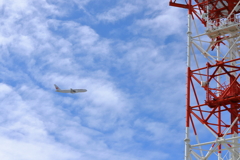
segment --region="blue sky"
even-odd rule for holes
[[[0,118],[0,159],[9,160],[108,160],[171,160],[180,159],[184,156],[185,98],[186,42],[187,14],[186,10],[169,7],[168,0],[120,0],[116,1],[108,0],[71,0],[67,1],[55,0],[0,0],[1,27],[0,32],[0,66],[1,70],[0,87],[0,99],[1,103]],[[53,84],[57,84],[61,88],[86,88],[88,92],[81,94],[63,94],[55,92]]]

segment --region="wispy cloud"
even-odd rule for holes
[[[186,24],[183,19],[184,19],[184,15],[182,11],[178,9],[174,8],[170,8],[163,10],[160,14],[153,16],[155,17],[141,19],[136,21],[130,28],[133,33],[138,34],[142,34],[147,35],[152,34],[156,35],[162,39],[165,39],[167,36],[177,34],[180,36],[183,36],[183,32]]]
[[[118,20],[126,17],[139,11],[140,9],[139,7],[134,5],[135,4],[127,3],[123,3],[116,7],[111,9],[108,11],[104,13],[98,15],[97,18],[100,20],[109,22],[113,22],[118,21]]]

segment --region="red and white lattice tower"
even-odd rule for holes
[[[184,160],[191,160],[195,159],[200,160],[240,160],[240,150],[239,137],[240,129],[240,0],[170,0],[170,6],[184,8],[188,10],[187,52],[187,76],[186,111],[185,153]]]

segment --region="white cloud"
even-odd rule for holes
[[[176,98],[182,91],[178,82],[172,93],[161,84],[167,81],[172,82],[182,72],[182,68],[171,68],[174,64],[183,62],[180,56],[169,56],[169,53],[173,54],[182,49],[181,45],[174,44],[175,50],[162,44],[158,46],[153,40],[136,36],[127,42],[115,39],[104,38],[88,24],[82,24],[78,21],[65,20],[60,18],[68,15],[70,6],[77,3],[79,8],[91,2],[87,0],[79,2],[75,1],[66,2],[54,1],[33,1],[28,0],[20,2],[12,1],[4,1],[5,10],[3,12],[2,27],[0,31],[1,57],[1,71],[0,98],[2,106],[0,124],[0,136],[5,148],[0,153],[0,157],[11,160],[20,159],[57,159],[61,160],[76,159],[90,160],[95,159],[119,159],[128,160],[155,159],[159,156],[163,159],[168,159],[168,153],[164,153],[157,148],[145,150],[143,140],[153,146],[157,146],[167,134],[162,129],[169,131],[173,136],[176,132],[167,125],[180,118],[176,116],[170,120],[166,118],[166,124],[162,122],[154,122],[157,118],[145,114],[153,112],[157,114],[161,111],[168,117],[172,116],[175,103],[169,103],[165,101],[157,105],[168,105],[168,109],[164,110],[164,106],[155,106],[163,98],[167,98],[167,94],[171,94]],[[146,3],[134,1],[129,2],[123,1],[110,10],[98,15],[99,20],[114,22],[141,11]],[[158,20],[163,22],[169,18],[167,14],[160,18],[153,15],[153,19],[144,17],[136,22],[139,26],[139,31],[152,26],[148,24],[157,25],[150,30],[155,31],[164,24],[158,24]],[[53,86],[54,82],[62,88],[86,88],[88,93],[72,95],[55,93]],[[154,8],[157,1],[152,1],[145,5],[149,8]],[[164,37],[173,33],[174,28],[164,34]],[[138,134],[145,129],[149,134]],[[134,138],[141,137],[141,143]],[[149,122],[145,122],[145,117],[149,117]],[[26,154],[27,150],[32,154]]]
[[[176,124],[173,128],[173,126],[168,126],[170,125],[159,122],[152,122],[148,120],[144,119],[145,120],[139,120],[139,119],[135,121],[136,128],[137,127],[139,127],[146,131],[145,132],[138,135],[139,136],[143,139],[148,139],[159,145],[162,145],[170,143],[172,144],[181,143],[181,134],[179,134],[178,127]]]
[[[2,136],[0,137],[2,144],[0,153],[0,157],[1,159],[10,160],[16,159],[23,160],[33,160],[31,159],[39,160],[46,159],[44,160],[59,159],[57,160],[71,159],[73,160],[81,158],[81,154],[76,151],[71,151],[68,147],[55,143],[51,143],[33,142],[29,141],[27,142],[23,142],[11,139],[5,138]]]
[[[131,104],[127,98],[126,94],[121,92],[118,88],[116,88],[112,82],[105,79],[105,78],[109,78],[100,73],[99,77],[95,75],[96,78],[92,78],[73,76],[66,76],[68,75],[63,76],[56,74],[51,74],[41,75],[40,79],[43,85],[53,88],[53,84],[56,83],[61,88],[76,88],[80,86],[85,87],[89,91],[86,93],[78,95],[84,100],[72,100],[72,102],[69,101],[67,104],[76,106],[77,109],[80,104],[86,107],[81,107],[77,110],[82,113],[79,114],[83,115],[86,119],[87,126],[99,129],[104,130],[112,128],[116,123],[117,119],[122,118],[128,116],[128,113],[131,108]],[[108,123],[104,122],[108,121]]]
[[[83,0],[79,1],[77,0],[73,0],[78,6],[80,8],[89,3],[91,0]]]
[[[106,144],[105,140],[98,140],[98,137],[103,135],[101,133],[80,125],[82,117],[75,116],[71,118],[67,113],[69,113],[61,109],[62,105],[61,101],[58,108],[53,106],[53,100],[62,101],[62,98],[40,89],[24,86],[20,88],[20,95],[9,86],[1,84],[1,88],[5,95],[0,96],[3,107],[1,111],[1,130],[0,132],[2,143],[6,147],[0,151],[0,157],[11,160],[16,158],[25,160],[36,159],[80,159],[78,158],[89,159],[96,158],[101,159],[116,158],[120,156],[118,152],[111,150]],[[122,154],[123,159],[133,159],[130,155]],[[101,117],[99,123],[100,127],[104,127],[105,120],[101,124]],[[68,107],[72,103],[73,99],[67,102]],[[81,101],[77,101],[80,103],[76,104],[77,108],[80,105]],[[95,118],[95,114],[90,120]],[[30,91],[35,94],[29,94]],[[104,128],[98,128],[102,131]],[[99,112],[101,114],[100,110],[96,108]],[[116,141],[120,141],[118,139],[115,138]],[[81,149],[77,153],[77,149]],[[25,154],[28,150],[29,154]],[[114,108],[113,110],[109,113],[114,112]],[[57,154],[59,151],[62,153]],[[87,126],[91,128],[91,125]]]
[[[0,84],[1,87],[0,88],[1,93],[0,91],[0,97],[3,98],[6,94],[10,94],[12,90],[11,89],[10,87],[4,84]]]
[[[139,6],[135,6],[134,4],[128,3],[123,3],[116,7],[111,9],[108,11],[104,13],[98,15],[97,18],[102,21],[113,22],[117,21],[126,17],[139,11],[140,10]]]
[[[74,159],[79,156],[77,156],[66,146],[54,141],[49,135],[45,125],[46,121],[40,118],[37,112],[34,107],[42,107],[40,106],[35,106],[36,101],[31,100],[30,102],[34,102],[35,103],[29,103],[18,94],[16,90],[4,84],[1,84],[1,102],[2,106],[1,113],[1,128],[0,134],[2,145],[0,153],[0,158],[9,160],[14,159],[22,159],[26,160],[35,159],[66,159],[70,158]],[[35,91],[38,95],[40,93]],[[60,151],[62,153],[56,153]]]
[[[156,35],[162,39],[164,39],[168,36],[170,35],[177,34],[180,36],[185,36],[184,31],[183,33],[185,26],[184,24],[186,24],[184,20],[184,12],[181,10],[174,8],[170,8],[166,9],[159,14],[153,17],[149,18],[142,19],[138,20],[132,25],[130,29],[133,33],[138,34],[142,34],[146,35],[148,34],[152,34]]]

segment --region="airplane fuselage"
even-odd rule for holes
[[[71,94],[82,92],[87,92],[87,90],[85,89],[72,89],[72,88],[69,90],[63,90],[61,89],[56,85],[55,84],[56,92],[65,93],[73,93]]]

